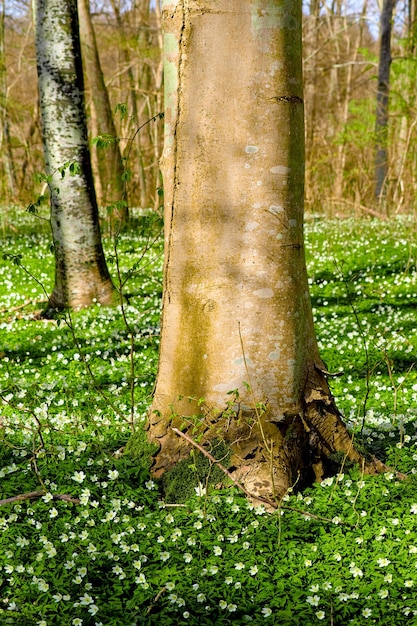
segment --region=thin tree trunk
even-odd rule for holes
[[[51,197],[51,223],[55,252],[55,284],[49,300],[49,309],[81,308],[96,301],[102,304],[112,304],[115,300],[115,291],[105,261],[101,241],[97,206],[93,183],[87,133],[84,103],[84,91],[76,0],[33,0],[41,116],[45,159]]]
[[[97,126],[98,134],[108,135],[116,139],[117,133],[113,118],[109,96],[102,71],[97,47],[95,34],[91,18],[89,0],[78,0],[78,8],[80,20],[80,33],[84,60],[88,81],[91,91],[91,99]],[[102,195],[99,199],[99,203],[105,206],[118,201],[124,201],[127,206],[116,209],[119,218],[124,221],[128,219],[127,202],[127,192],[125,183],[123,179],[124,168],[119,141],[115,140],[104,149],[97,148],[97,156]]]
[[[335,407],[325,379],[315,337],[308,288],[303,241],[304,124],[301,60],[301,1],[289,0],[215,0],[167,0],[163,3],[165,54],[165,144],[163,162],[165,194],[166,249],[160,362],[154,398],[149,419],[150,439],[160,444],[153,469],[157,477],[189,454],[189,443],[172,431],[172,426],[185,430],[204,444],[219,438],[230,446],[231,473],[256,497],[282,496],[292,484],[304,485],[323,472],[321,463],[330,452],[341,451],[353,460],[360,460]]]
[[[111,5],[115,16],[119,32],[121,44],[121,53],[126,69],[129,88],[128,97],[131,107],[131,116],[136,127],[133,132],[137,130],[141,124],[140,122],[137,103],[136,85],[127,43],[127,39],[119,7],[116,0],[110,0]],[[147,188],[144,162],[142,153],[141,138],[140,133],[135,133],[135,143],[137,151],[137,159],[139,171],[139,193],[140,203],[142,207],[146,207],[147,193]]]
[[[8,102],[7,71],[5,57],[4,41],[5,29],[5,17],[6,7],[5,0],[1,0],[0,5],[0,151],[2,155],[3,167],[5,183],[4,194],[5,201],[9,201],[15,197],[16,193],[16,184],[9,125],[8,116]]]
[[[375,196],[381,205],[385,202],[386,194],[388,172],[388,115],[391,56],[391,36],[393,12],[397,0],[384,0],[380,21],[380,48],[376,105],[375,140],[376,140],[375,151]]]

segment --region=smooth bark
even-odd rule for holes
[[[100,233],[97,204],[94,190],[88,144],[84,102],[84,91],[76,0],[33,0],[42,129],[44,150],[51,200],[51,223],[55,253],[55,284],[49,300],[49,309],[80,308],[96,302],[110,304],[115,300],[115,291],[105,262]],[[74,174],[70,174],[70,163],[75,167]]]
[[[163,11],[165,58],[165,144],[163,162],[165,197],[166,249],[160,362],[154,399],[149,421],[151,439],[160,445],[153,468],[157,477],[189,454],[189,444],[173,432],[171,426],[183,429],[203,443],[218,439],[228,442],[231,452],[231,472],[250,492],[259,497],[281,496],[294,482],[302,486],[323,472],[322,460],[331,452],[342,451],[351,459],[359,460],[329,392],[315,338],[307,279],[303,241],[304,141],[303,87],[301,63],[301,2],[290,0],[175,0],[164,0]]]

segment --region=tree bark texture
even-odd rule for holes
[[[49,300],[49,307],[53,309],[78,308],[90,305],[95,301],[106,305],[114,302],[115,292],[105,261],[101,240],[97,204],[94,190],[88,144],[84,99],[84,91],[76,0],[33,0],[34,18],[36,34],[36,50],[44,150],[47,174],[50,178],[49,186],[51,198],[51,223],[55,253],[55,284]],[[71,176],[68,168],[62,169],[67,163],[75,163],[79,172]]]
[[[282,495],[294,483],[304,484],[322,472],[321,461],[327,454],[340,450],[354,460],[360,460],[335,407],[325,379],[315,337],[307,279],[303,238],[304,148],[303,91],[301,60],[301,0],[165,0],[163,7],[165,62],[165,143],[163,161],[165,197],[166,245],[161,352],[155,395],[149,421],[151,439],[160,445],[153,470],[157,476],[189,454],[186,441],[173,433],[170,426],[181,427],[204,442],[218,438],[227,441],[231,450],[231,473],[252,493],[258,496]]]
[[[5,25],[6,5],[5,0],[0,1],[0,148],[2,155],[1,180],[4,181],[1,187],[2,195],[5,201],[8,202],[16,199],[16,180],[14,168],[8,117],[8,98],[7,71],[5,57]]]
[[[390,72],[391,62],[391,39],[393,12],[397,0],[384,0],[380,21],[380,49],[378,73],[378,81],[376,103],[376,111],[375,134],[376,143],[375,150],[375,197],[380,201],[384,199],[386,192],[386,188],[388,173],[388,117],[389,95]]]
[[[78,5],[80,24],[80,32],[84,64],[91,93],[91,105],[94,109],[98,133],[117,137],[108,91],[104,79],[97,47],[95,34],[90,13],[89,0],[79,0]],[[127,201],[127,195],[123,177],[124,170],[119,141],[114,141],[104,149],[97,148],[97,155],[102,196],[98,199],[100,204],[105,206],[114,202],[122,200]],[[124,221],[128,217],[127,210],[123,211],[119,210],[120,216]]]

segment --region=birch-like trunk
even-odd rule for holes
[[[352,459],[359,460],[335,407],[325,380],[315,338],[307,279],[303,238],[304,148],[303,89],[301,62],[301,0],[164,0],[163,9],[165,60],[165,144],[163,162],[165,197],[166,250],[160,363],[154,399],[149,421],[151,439],[160,445],[153,470],[157,476],[189,454],[188,444],[171,430],[172,425],[183,428],[204,443],[217,438],[227,441],[231,449],[231,472],[256,496],[282,495],[293,483],[304,484],[322,472],[321,461],[330,452],[342,450]]]
[[[55,253],[55,284],[47,306],[51,309],[78,308],[90,305],[95,301],[108,305],[114,302],[115,292],[104,258],[100,233],[97,204],[94,190],[88,144],[84,102],[84,92],[76,0],[33,0],[34,17],[36,36],[36,51],[39,82],[40,102],[46,170],[50,178],[49,186],[51,198],[51,223]],[[61,173],[61,168],[70,162],[76,164],[79,170],[75,175],[70,175],[68,168]]]

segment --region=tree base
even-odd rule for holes
[[[374,474],[389,470],[386,466],[371,455],[363,455],[356,450],[352,439],[336,407],[323,374],[318,369],[311,377],[305,391],[301,410],[276,421],[269,410],[262,413],[255,409],[240,409],[232,415],[230,408],[214,417],[209,410],[199,420],[175,417],[167,420],[158,413],[153,413],[149,420],[149,436],[151,441],[159,446],[151,472],[158,478],[183,460],[188,458],[194,446],[210,457],[213,465],[222,463],[213,458],[209,452],[214,441],[224,441],[229,449],[227,473],[230,479],[254,499],[271,503],[279,501],[290,489],[300,490],[352,464],[358,464],[365,473]]]

